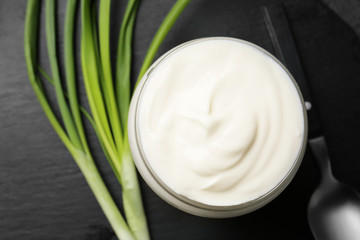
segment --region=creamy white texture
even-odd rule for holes
[[[279,64],[260,50],[245,43],[228,39],[213,39],[192,43],[179,49],[167,56],[151,73],[141,95],[138,113],[138,126],[141,144],[148,162],[153,170],[164,183],[175,192],[193,200],[209,205],[224,206],[240,204],[257,198],[269,191],[282,181],[293,165],[300,151],[304,135],[304,120],[302,104],[297,91],[289,76]]]

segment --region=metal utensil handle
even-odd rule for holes
[[[329,157],[327,145],[324,137],[320,135],[320,137],[309,139],[309,145],[313,153],[320,170],[322,174],[323,180],[329,181],[333,180],[333,178],[331,170],[330,158]]]

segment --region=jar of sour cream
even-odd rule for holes
[[[307,136],[307,120],[305,107],[299,88],[290,73],[278,60],[265,50],[249,42],[233,38],[219,37],[213,37],[193,40],[180,45],[167,52],[151,66],[138,85],[131,101],[128,123],[128,132],[131,151],[136,165],[141,175],[154,192],[171,205],[184,211],[198,216],[220,218],[238,216],[255,210],[263,206],[280,194],[293,178],[303,158]]]

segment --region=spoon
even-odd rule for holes
[[[311,230],[317,240],[360,240],[360,197],[357,192],[334,178],[331,172],[330,160],[328,154],[326,142],[322,134],[321,123],[318,118],[308,86],[306,78],[302,68],[300,59],[296,50],[296,46],[291,31],[283,5],[272,5],[261,8],[266,27],[277,57],[289,70],[296,80],[302,93],[308,117],[308,126],[309,144],[312,151],[321,171],[322,179],[320,185],[311,197],[308,207],[308,218]]]
[[[308,206],[308,218],[311,229],[316,239],[321,240],[351,240],[360,239],[360,194],[353,189],[337,180],[333,177],[325,140],[323,136],[309,140],[309,144],[321,172],[322,179],[320,184],[313,194]]]

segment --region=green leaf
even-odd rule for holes
[[[79,135],[84,150],[88,155],[90,152],[87,142],[82,122],[78,100],[77,94],[76,83],[75,71],[74,50],[74,30],[75,16],[77,4],[78,0],[68,0],[65,18],[64,29],[64,55],[65,73],[67,86],[68,96],[70,107],[71,113],[74,119],[75,125]]]
[[[39,14],[40,4],[40,0],[29,0],[27,6],[25,23],[24,40],[24,47],[25,57],[28,73],[29,79],[38,100],[46,115],[54,129],[62,141],[69,150],[71,154],[75,154],[77,150],[76,149],[63,129],[60,124],[53,112],[48,102],[42,87],[40,81],[36,75],[35,70],[37,59],[37,48],[38,30]]]
[[[101,147],[103,151],[105,156],[109,163],[115,175],[119,182],[120,183],[121,183],[121,179],[119,174],[115,167],[105,147],[98,130],[96,125],[93,119],[90,114],[91,113],[88,113],[86,109],[80,105],[79,106],[80,112],[87,118],[93,128],[98,139]],[[46,71],[39,66],[38,65],[38,69],[39,71],[48,82],[53,85],[54,83],[50,76],[45,72]],[[67,93],[64,93],[65,97],[67,98],[69,97]]]
[[[121,129],[119,114],[114,91],[112,75],[110,57],[110,19],[110,14],[111,0],[100,0],[99,21],[99,29],[100,59],[101,65],[104,81],[104,95],[108,96],[108,101],[106,105],[108,109],[109,118],[115,141],[119,152],[121,152],[122,147],[123,143],[123,137]]]
[[[86,92],[92,114],[102,140],[103,140],[104,145],[118,172],[120,172],[121,166],[120,161],[114,161],[114,159],[120,159],[120,155],[115,146],[112,136],[107,115],[99,81],[99,72],[98,70],[99,64],[97,60],[95,49],[93,27],[90,1],[83,0],[81,5],[82,21],[81,46],[81,60],[83,73]]]
[[[144,60],[140,71],[138,77],[136,84],[136,86],[141,79],[152,63],[153,60],[160,46],[177,19],[187,5],[191,0],[177,0],[177,1],[169,12],[159,28],[152,41],[146,55]]]
[[[46,34],[47,40],[48,52],[54,83],[55,91],[59,108],[67,133],[75,147],[79,149],[83,149],[80,138],[78,133],[74,122],[64,95],[63,93],[62,84],[60,78],[59,69],[57,60],[56,45],[55,22],[55,0],[47,0],[46,3]]]
[[[121,125],[124,132],[127,128],[127,121],[130,101],[131,93],[131,74],[132,52],[132,47],[133,33],[135,21],[140,1],[136,0],[129,0],[126,8],[121,27],[119,37],[116,66],[116,82],[117,98],[118,104],[121,120]]]

